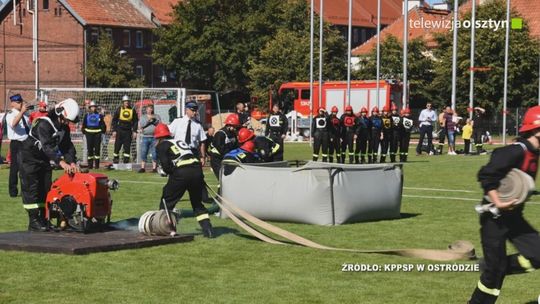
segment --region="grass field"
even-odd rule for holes
[[[424,260],[389,256],[320,251],[296,246],[283,246],[266,244],[249,237],[230,221],[212,217],[213,224],[220,235],[215,239],[205,239],[199,235],[190,243],[82,256],[73,256],[0,251],[0,303],[298,303],[466,303],[479,277],[476,272],[341,272],[342,264],[434,264]],[[339,247],[358,248],[444,248],[454,240],[463,239],[471,240],[481,255],[478,230],[478,219],[473,207],[482,195],[475,178],[479,167],[487,161],[488,156],[427,156],[417,157],[413,154],[404,168],[404,190],[401,219],[327,227],[282,223],[277,225],[323,244]],[[121,189],[114,193],[113,221],[140,216],[143,212],[156,208],[165,179],[154,175],[119,172],[106,172],[110,177],[120,180]],[[535,303],[540,291],[540,272],[507,277],[498,303]],[[10,199],[7,192],[8,169],[0,169],[0,232],[25,230],[27,217],[21,206],[21,198]],[[309,159],[311,153],[307,144],[291,144],[286,146],[286,159]],[[526,208],[526,216],[534,226],[540,227],[540,202],[533,202]],[[201,233],[193,217],[181,221],[181,231]],[[206,171],[207,181],[211,184],[217,184],[212,174]],[[186,208],[190,205],[184,199],[180,206]]]

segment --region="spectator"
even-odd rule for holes
[[[450,107],[446,107],[444,115],[444,132],[445,130],[447,137],[448,135],[448,144],[449,146],[448,155],[458,155],[455,151],[455,142],[456,120],[457,122],[454,112]]]
[[[432,105],[429,101],[426,105],[426,109],[422,110],[419,116],[420,138],[416,149],[417,155],[421,155],[422,151],[421,149],[423,144],[424,139],[427,134],[427,139],[428,143],[427,146],[429,155],[433,155],[432,147],[433,145],[432,140],[433,134],[433,124],[437,119],[436,112],[432,109]]]
[[[240,124],[245,127],[249,126],[250,118],[248,113],[245,109],[245,104],[242,102],[237,102],[236,107],[236,113],[237,113],[240,120]]]
[[[438,116],[438,122],[439,126],[438,139],[439,139],[438,146],[438,154],[442,154],[443,153],[443,149],[446,137],[447,137],[446,127],[445,125],[446,121],[444,117],[445,113],[445,107],[441,107],[441,112]]]
[[[141,150],[140,148],[141,154],[140,158],[141,162],[141,167],[138,172],[140,173],[144,173],[147,159],[149,153],[151,154],[152,160],[152,172],[157,172],[157,159],[155,142],[154,135],[155,126],[161,122],[161,117],[154,113],[154,105],[147,105],[145,109],[146,113],[142,115],[139,124],[139,133],[142,133]]]
[[[475,107],[474,110],[473,123],[472,121],[473,131],[473,136],[475,144],[477,154],[485,154],[483,147],[483,143],[482,138],[485,133],[486,122],[484,116],[486,110],[480,107]]]
[[[463,130],[462,137],[464,141],[464,153],[465,155],[469,155],[470,153],[470,141],[473,131],[472,123],[471,119],[467,119],[466,121],[466,125],[463,128]]]
[[[215,130],[214,128],[210,126],[207,130],[206,133],[207,140],[206,138],[205,143],[206,155],[209,156],[210,156],[209,151],[210,145],[213,141]]]
[[[30,129],[28,118],[25,114],[27,110],[27,105],[20,94],[16,94],[10,97],[11,106],[11,110],[7,112],[5,118],[6,122],[8,139],[10,140],[10,146],[11,158],[8,187],[10,197],[16,197],[18,194],[19,172],[19,168],[22,161],[19,157],[22,149],[22,142],[28,137],[28,133]]]

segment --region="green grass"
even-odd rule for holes
[[[213,224],[221,234],[218,238],[209,240],[198,236],[190,243],[78,256],[73,256],[0,251],[0,303],[272,303],[466,303],[479,277],[479,273],[447,272],[341,272],[342,263],[378,264],[426,264],[434,262],[417,259],[388,256],[322,251],[294,246],[271,245],[250,238],[230,221],[212,217]],[[323,244],[332,246],[364,249],[405,247],[410,248],[444,248],[454,240],[463,239],[471,240],[481,255],[478,231],[478,220],[473,208],[476,202],[453,198],[479,199],[481,194],[476,179],[476,172],[487,160],[487,156],[468,157],[460,156],[427,156],[417,157],[413,154],[404,168],[405,188],[402,203],[403,219],[352,224],[330,227],[283,223],[277,225]],[[121,189],[114,194],[113,220],[140,216],[145,211],[156,208],[165,179],[152,175],[121,172],[107,172],[110,177],[121,180]],[[507,277],[498,303],[527,303],[537,299],[539,291],[540,272]],[[0,232],[24,230],[27,218],[21,206],[21,198],[9,199],[7,192],[8,169],[0,169]],[[291,159],[308,159],[311,153],[307,144],[291,144],[286,146],[286,158]],[[540,227],[540,204],[531,204],[525,212],[533,226]],[[201,233],[192,217],[181,221],[181,231]],[[427,191],[413,188],[442,188],[474,191],[470,192]],[[207,181],[211,184],[217,184],[212,174],[206,171]],[[181,207],[188,208],[188,201],[182,200]],[[442,198],[425,198],[417,196],[433,196]]]

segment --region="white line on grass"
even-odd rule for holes
[[[127,180],[119,180],[119,182],[120,184],[125,183],[142,184],[150,184],[165,185],[167,181],[165,180],[162,182],[157,182],[145,181]],[[216,184],[210,184],[208,185],[212,187],[217,186]]]
[[[407,195],[403,194],[402,196],[404,197],[417,198],[439,199],[446,200],[450,200],[469,201],[475,201],[479,202],[482,198],[469,198],[455,197],[437,196],[433,196],[413,195]],[[526,204],[540,205],[540,202],[532,201],[530,201]]]
[[[473,193],[478,193],[477,191],[463,190],[453,189],[449,189],[431,188],[426,188],[408,187],[403,187],[403,189],[410,190],[429,191],[448,192],[454,192]]]

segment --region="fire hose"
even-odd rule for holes
[[[257,227],[261,230],[266,230],[298,245],[321,250],[342,251],[366,254],[380,254],[393,255],[418,258],[437,261],[470,260],[476,258],[474,247],[472,243],[468,241],[457,241],[449,245],[447,250],[423,249],[396,249],[374,250],[368,250],[341,248],[331,247],[319,244],[310,240],[261,220],[236,206],[232,203],[217,193],[207,185],[206,186],[211,194],[214,196],[214,200],[219,207],[239,226],[255,237],[267,243],[283,245],[289,245],[287,243],[277,240],[254,228]]]

